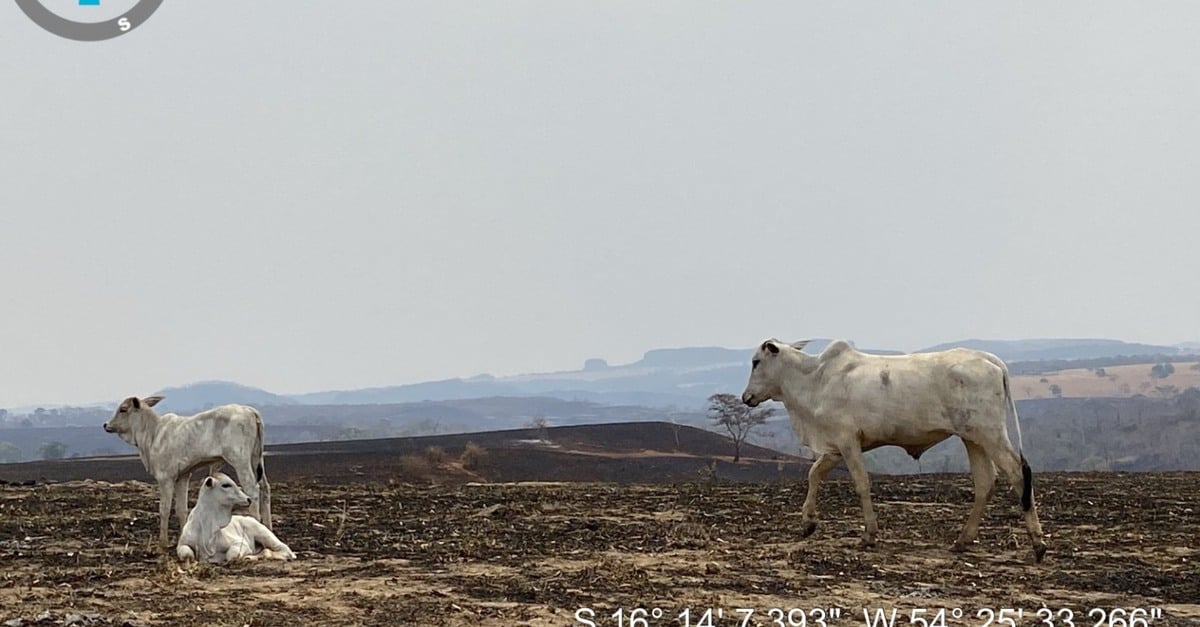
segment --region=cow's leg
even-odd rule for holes
[[[159,481],[160,495],[160,526],[159,543],[161,547],[169,547],[168,538],[168,527],[175,487],[175,482],[170,479],[163,479]]]
[[[863,457],[860,445],[856,440],[841,449],[842,453],[860,499],[865,525],[861,545],[865,548],[875,546],[875,538],[878,530],[876,517],[872,505],[870,491],[870,481]]]
[[[188,512],[188,493],[190,473],[180,476],[175,482],[174,489],[174,503],[175,513],[181,529],[185,523]]]
[[[272,530],[271,503],[270,486],[264,472],[261,477],[260,486],[259,504],[261,517],[260,521],[268,530]]]
[[[1010,484],[1018,496],[1024,513],[1024,522],[1033,546],[1035,561],[1040,562],[1044,556],[1046,549],[1043,533],[1038,517],[1032,489],[1032,472],[1023,456],[1014,451],[1006,440],[999,446],[991,450],[995,452],[993,459],[995,463],[1005,474]]]
[[[835,453],[822,453],[811,466],[808,475],[808,488],[802,511],[802,526],[801,537],[809,537],[816,529],[818,517],[817,502],[817,497],[820,485],[831,470],[842,460],[842,455]]]
[[[256,478],[251,465],[248,463],[244,465],[235,465],[235,469],[239,483],[251,500],[251,504],[249,508],[250,515],[256,519],[261,520],[261,496]]]
[[[973,506],[960,535],[953,545],[951,550],[962,551],[976,539],[980,523],[984,514],[995,480],[995,466],[982,446],[973,442],[964,440],[974,484],[975,497]]]
[[[265,557],[273,559],[294,559],[295,555],[288,546],[281,541],[272,531],[260,523],[253,528],[253,542],[258,545],[262,546],[264,549],[263,553]]]

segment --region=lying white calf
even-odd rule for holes
[[[250,506],[251,499],[232,479],[223,473],[216,473],[202,482],[196,505],[187,516],[177,548],[177,555],[182,560],[197,559],[212,563],[220,563],[241,559],[295,559],[295,554],[264,525],[252,517],[232,514],[233,506]]]

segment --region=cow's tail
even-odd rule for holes
[[[1023,455],[1023,445],[1021,429],[1016,404],[1011,392],[1010,377],[1006,367],[1002,372],[1003,388],[1006,405],[1006,412],[1011,412],[1014,422],[1017,437],[1018,453]]]
[[[1021,504],[1024,511],[1029,511],[1033,506],[1032,483],[1032,470],[1023,454],[1023,444],[1019,417],[1014,399],[1011,392],[1010,378],[1007,368],[1003,366],[1002,371],[1004,396],[1006,401],[1006,412],[1011,411],[1013,418],[1017,437],[1018,451],[1022,474],[1022,483]]]
[[[256,425],[256,435],[254,444],[253,457],[255,464],[254,470],[256,483],[261,483],[265,475],[265,471],[263,463],[264,453],[264,427],[262,417],[257,410],[251,410],[254,412]]]

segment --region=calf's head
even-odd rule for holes
[[[133,397],[126,398],[119,406],[115,413],[103,426],[106,432],[116,434],[127,443],[137,446],[134,433],[135,426],[147,412],[153,413],[151,408],[162,400],[162,396],[151,396],[144,399]]]
[[[217,473],[206,478],[202,483],[198,498],[198,503],[208,503],[215,504],[223,508],[246,507],[251,504],[251,498],[229,476],[223,473]]]
[[[741,401],[754,408],[766,400],[782,400],[782,383],[786,375],[784,371],[788,351],[799,352],[809,341],[798,342],[788,345],[773,338],[763,342],[756,350],[752,359],[750,376]]]

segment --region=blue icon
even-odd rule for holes
[[[100,6],[100,0],[78,0],[78,4],[81,6]]]

